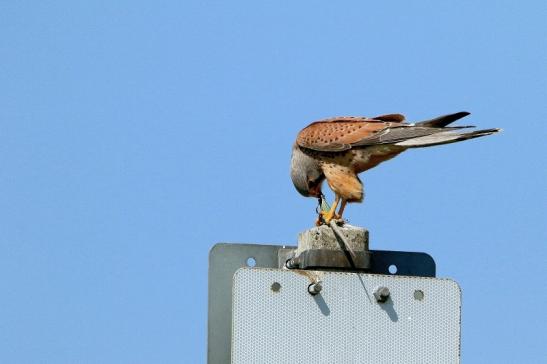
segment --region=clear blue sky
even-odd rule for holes
[[[372,248],[429,252],[437,261],[439,276],[455,278],[463,288],[463,363],[546,363],[546,308],[547,107],[547,3],[543,1],[345,1],[135,1],[4,1],[0,6],[0,363],[205,363],[206,348],[207,256],[215,241],[294,244],[298,232],[312,225],[316,201],[297,195],[288,176],[291,145],[298,130],[315,119],[337,115],[370,115],[399,112],[414,121],[461,110],[473,112],[463,123],[505,129],[501,135],[436,148],[410,151],[362,176],[368,193],[364,205],[351,205],[346,212],[351,223],[370,228]]]

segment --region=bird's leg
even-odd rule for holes
[[[333,218],[338,216],[336,214],[336,209],[340,200],[340,196],[336,193],[335,200],[329,211],[325,211],[321,210],[320,215],[318,221],[320,226],[321,220],[326,224],[328,225]]]
[[[347,204],[347,200],[342,198],[341,205],[338,212],[337,217],[338,219],[342,219],[342,216],[345,208]]]

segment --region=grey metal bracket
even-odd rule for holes
[[[208,364],[222,364],[229,363],[231,359],[232,291],[232,282],[234,274],[239,268],[253,266],[264,268],[283,268],[296,247],[292,246],[278,245],[241,244],[219,243],[213,246],[210,252],[209,259],[208,336]],[[429,277],[435,277],[435,263],[432,257],[426,253],[374,250],[370,250],[370,269],[366,273]]]
[[[364,271],[369,271],[371,266],[371,251],[365,251],[355,252],[353,257],[348,251],[338,250],[338,251],[327,249],[310,249],[302,252],[298,257],[294,257],[287,263],[287,267],[291,269],[327,270]]]

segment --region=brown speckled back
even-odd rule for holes
[[[351,145],[371,136],[376,133],[392,126],[404,125],[404,123],[398,122],[384,121],[376,119],[361,117],[338,117],[315,122],[303,129],[297,136],[297,142],[299,146],[315,150],[324,151],[341,151],[350,149]],[[385,116],[385,118],[402,119],[402,115],[394,114]]]

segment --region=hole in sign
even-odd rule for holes
[[[249,257],[246,261],[246,265],[249,267],[255,267],[256,265],[256,261],[254,257]]]
[[[388,270],[391,275],[392,274],[396,274],[398,270],[396,265],[393,264],[388,267]]]

